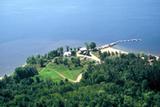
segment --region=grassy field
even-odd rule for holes
[[[55,80],[53,81],[57,82],[61,80],[63,80],[63,78],[59,76],[55,71],[54,73],[54,70],[47,67],[43,69],[39,72],[39,74],[42,79],[47,80],[47,79],[50,80]]]
[[[59,81],[65,79],[63,78],[57,73],[56,72],[56,71],[60,73],[66,77],[67,78],[74,80],[76,80],[78,75],[83,71],[83,68],[82,67],[78,67],[70,69],[67,67],[63,65],[57,65],[53,63],[49,63],[48,65],[39,72],[40,77],[43,79],[50,79],[54,81]]]

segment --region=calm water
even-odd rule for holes
[[[160,1],[158,0],[98,0],[34,0],[0,0],[0,75],[9,74],[13,71],[15,67],[22,65],[25,61],[26,57],[34,54],[43,53],[47,52],[47,51],[57,47],[60,45],[70,44],[72,46],[81,45],[85,41],[95,41],[101,44],[107,43],[121,39],[141,38],[144,42],[136,43],[122,44],[122,47],[149,53],[153,53],[159,55],[160,53]]]

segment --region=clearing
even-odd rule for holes
[[[41,78],[47,80],[45,79],[50,79],[54,81],[58,81],[62,80],[67,79],[71,82],[79,82],[82,76],[83,67],[77,67],[71,68],[69,69],[68,67],[61,64],[58,65],[53,63],[49,63],[48,65],[39,72],[39,74]]]

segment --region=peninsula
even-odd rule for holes
[[[94,41],[89,43],[85,43],[85,47],[81,47],[75,48],[67,46],[65,47],[60,47],[47,53],[43,55],[37,55],[28,57],[25,64],[23,66],[16,68],[13,74],[9,76],[5,75],[4,77],[0,79],[0,107],[29,107],[27,106],[35,107],[75,107],[79,106],[84,107],[88,106],[89,107],[103,107],[124,106],[128,107],[132,106],[136,107],[143,106],[152,106],[159,107],[160,98],[160,59],[155,57],[151,55],[139,54],[130,53],[125,51],[114,48],[115,43],[120,43],[116,42],[98,47]],[[122,42],[129,41],[140,41],[134,39],[132,40],[125,40]]]

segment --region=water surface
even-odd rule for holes
[[[160,1],[158,0],[98,0],[99,1],[93,0],[1,0],[0,3],[0,60],[0,75],[8,74],[12,72],[16,66],[22,65],[25,61],[26,57],[35,54],[40,53],[44,53],[56,47],[60,44],[62,45],[69,44],[73,46],[76,44],[81,44],[85,41],[94,41],[100,44],[108,43],[114,41],[121,39],[141,38],[144,41],[140,43],[122,44],[122,46],[131,49],[159,55],[160,53],[160,41]]]

